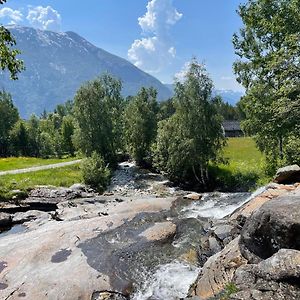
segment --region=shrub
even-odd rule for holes
[[[81,169],[82,169],[82,174],[84,182],[99,192],[103,192],[109,183],[110,181],[111,172],[105,164],[104,160],[101,155],[95,152],[93,152],[91,156],[92,157],[87,158],[83,161]]]

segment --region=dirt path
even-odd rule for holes
[[[32,167],[22,169],[18,169],[14,170],[4,171],[0,172],[0,176],[9,175],[19,174],[33,172],[38,171],[51,169],[63,167],[73,165],[81,162],[81,159],[80,159],[78,160],[77,160],[66,162],[59,163],[47,165]]]

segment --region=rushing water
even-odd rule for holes
[[[194,266],[180,262],[175,261],[171,263],[159,266],[155,273],[148,276],[141,289],[133,296],[132,300],[146,300],[150,299],[161,300],[166,300],[185,298],[187,294],[190,287],[191,283],[195,281],[199,273],[200,269]]]
[[[210,193],[204,194],[202,199],[199,201],[191,203],[190,205],[182,209],[183,215],[186,218],[194,218],[201,217],[210,218],[221,219],[231,214],[237,209],[264,191],[266,187],[262,187],[252,194],[250,193]]]
[[[185,298],[191,285],[195,281],[201,269],[195,264],[188,264],[173,253],[182,253],[187,250],[193,248],[195,243],[198,243],[201,236],[201,223],[200,219],[221,219],[232,213],[237,209],[257,195],[263,192],[265,188],[261,188],[254,193],[224,193],[216,192],[203,194],[202,199],[198,201],[185,202],[176,209],[176,216],[169,219],[174,222],[181,222],[186,227],[183,235],[177,236],[169,247],[173,248],[163,248],[160,250],[164,252],[168,249],[170,255],[170,259],[167,263],[163,258],[156,268],[149,270],[143,265],[146,270],[140,269],[139,276],[138,285],[136,285],[136,291],[131,298],[133,300],[175,300]],[[169,195],[183,195],[185,192],[168,187],[166,179],[157,174],[148,173],[138,169],[134,163],[128,162],[120,164],[119,168],[115,173],[109,191],[123,193],[127,195],[148,194],[155,194],[161,187],[165,188],[163,192]],[[165,253],[160,254],[165,256]]]
[[[206,233],[204,225],[211,219],[221,219],[230,214],[257,195],[263,192],[264,188],[259,189],[254,193],[224,193],[216,192],[203,194],[201,199],[197,201],[185,200],[182,196],[188,193],[168,186],[168,181],[161,175],[152,173],[137,168],[134,163],[125,162],[120,164],[119,168],[115,173],[108,191],[117,194],[132,196],[147,195],[151,196],[155,195],[160,197],[169,196],[179,196],[170,210],[153,213],[140,213],[134,219],[126,221],[123,225],[109,231],[105,232],[86,243],[82,246],[82,251],[98,251],[100,255],[94,255],[100,260],[95,262],[95,268],[100,267],[99,271],[114,275],[114,283],[123,287],[124,282],[132,282],[136,292],[132,295],[131,300],[176,300],[185,298],[192,283],[194,283],[201,269],[197,266],[198,260],[198,247],[202,238]],[[148,244],[139,234],[154,224],[169,221],[176,223],[176,234],[164,242]],[[25,231],[26,227],[22,225],[16,225],[6,232],[1,233],[0,237]],[[114,288],[118,291],[123,289]],[[70,253],[62,253],[68,255]]]

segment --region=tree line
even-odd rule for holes
[[[0,123],[0,157],[15,156],[26,156],[47,158],[52,157],[61,157],[66,154],[74,156],[75,149],[72,137],[74,133],[74,121],[72,113],[73,105],[69,100],[66,104],[57,106],[53,113],[45,113],[39,117],[32,115],[27,121],[20,118],[18,110],[14,105],[11,95],[4,91],[0,91],[0,112],[1,116]]]
[[[1,155],[49,157],[53,156],[74,155],[76,151],[80,151],[83,155],[94,159],[94,165],[99,166],[99,161],[102,168],[114,169],[117,164],[118,156],[122,153],[127,153],[141,166],[153,167],[160,171],[165,173],[173,180],[181,182],[191,182],[206,186],[209,181],[208,167],[209,163],[216,162],[225,143],[225,139],[222,127],[222,117],[219,113],[220,99],[212,95],[212,81],[209,77],[204,66],[193,60],[183,82],[176,81],[175,96],[162,104],[157,101],[157,91],[152,88],[142,88],[136,96],[124,99],[121,95],[122,85],[120,81],[106,74],[81,86],[75,96],[73,102],[69,101],[62,105],[58,105],[52,113],[44,113],[39,117],[32,115],[28,121],[21,119],[10,95],[4,91],[0,92],[0,112],[3,116],[0,122],[0,137]]]
[[[273,173],[276,168],[287,164],[300,163],[300,44],[300,0],[248,0],[245,4],[241,4],[238,11],[244,26],[233,37],[235,52],[239,58],[233,65],[238,81],[246,88],[246,94],[236,108],[222,102],[220,98],[212,96],[212,82],[203,66],[193,59],[183,82],[176,82],[175,97],[161,104],[157,103],[157,92],[153,89],[142,88],[137,96],[123,99],[121,95],[121,82],[107,75],[85,84],[78,90],[73,102],[58,106],[54,112],[40,117],[33,116],[27,121],[21,120],[9,94],[3,91],[0,94],[0,155],[27,155],[47,157],[53,155],[60,156],[64,154],[74,155],[75,151],[80,151],[89,158],[85,170],[95,170],[91,183],[96,181],[100,174],[105,174],[101,185],[105,184],[107,176],[116,165],[118,154],[127,152],[141,165],[149,165],[166,174],[172,179],[183,182],[196,182],[205,187],[209,181],[209,166],[220,159],[225,140],[221,125],[223,116],[227,119],[243,119],[242,126],[245,132],[254,137],[258,147],[267,157],[267,171]],[[4,27],[0,27],[0,68],[10,70],[12,80],[23,67],[23,63],[15,58],[19,51],[13,49],[15,41]],[[89,182],[88,171],[85,177]]]

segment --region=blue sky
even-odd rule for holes
[[[129,60],[145,71],[153,75],[165,83],[171,83],[175,75],[180,73],[188,61],[194,56],[200,61],[205,63],[214,81],[216,88],[239,90],[243,89],[236,83],[232,70],[232,64],[236,58],[231,41],[233,33],[238,31],[242,25],[236,10],[243,0],[100,0],[78,1],[65,0],[41,1],[9,0],[0,10],[0,23],[4,24],[13,23],[59,31],[73,31],[81,35],[97,46]]]

